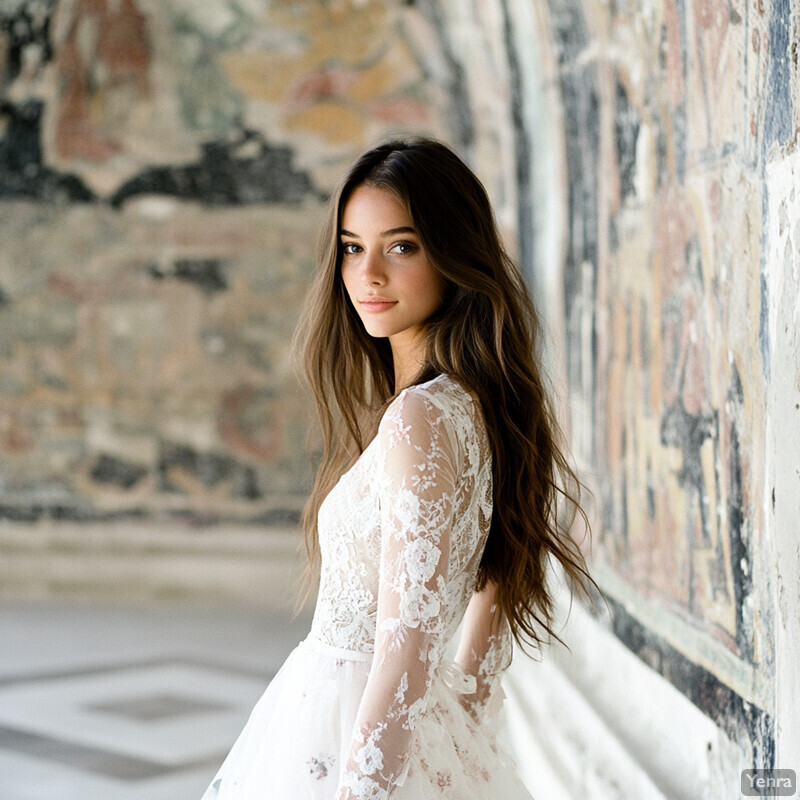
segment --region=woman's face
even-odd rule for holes
[[[369,334],[374,337],[389,337],[393,350],[404,349],[418,340],[426,322],[441,304],[445,285],[430,263],[407,211],[390,190],[368,185],[361,185],[353,191],[343,210],[340,234],[342,253],[342,278],[351,301]]]

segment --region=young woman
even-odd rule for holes
[[[345,175],[332,199],[318,269],[302,323],[307,375],[317,401],[325,444],[321,468],[305,514],[310,577],[321,550],[320,588],[310,634],[289,656],[260,701],[203,800],[362,800],[520,800],[531,798],[497,736],[502,697],[501,676],[510,661],[512,640],[539,646],[553,632],[553,600],[547,574],[548,556],[556,558],[572,584],[585,594],[591,578],[568,528],[578,507],[570,487],[579,486],[560,449],[558,427],[540,373],[536,349],[537,317],[518,270],[501,245],[485,189],[457,155],[435,140],[391,141],[363,154]]]

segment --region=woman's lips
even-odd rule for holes
[[[381,312],[390,309],[395,305],[397,301],[371,300],[362,300],[361,305],[364,310],[371,312]]]

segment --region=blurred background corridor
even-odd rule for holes
[[[298,383],[291,348],[327,197],[343,168],[363,149],[390,135],[418,133],[442,138],[458,150],[487,186],[509,247],[520,261],[548,327],[546,356],[578,468],[593,492],[591,566],[609,605],[564,607],[566,649],[553,645],[538,663],[517,654],[506,678],[506,739],[536,800],[731,800],[741,797],[743,768],[800,769],[800,328],[800,5],[789,0],[0,0],[0,794],[4,800],[189,800],[199,797],[269,679],[308,629],[314,598],[293,619],[294,589],[305,562],[298,522],[319,453],[311,402]]]

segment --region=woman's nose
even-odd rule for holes
[[[383,261],[380,253],[366,253],[363,263],[363,270],[362,277],[365,283],[371,285],[384,285],[386,276]]]

